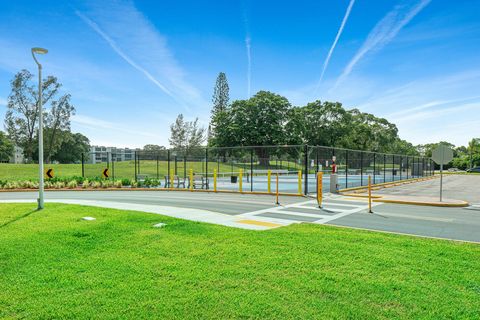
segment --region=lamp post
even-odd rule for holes
[[[42,94],[42,66],[35,57],[35,53],[38,54],[47,54],[49,50],[36,47],[31,49],[32,56],[38,67],[39,86],[38,91],[39,95],[38,99],[39,121],[38,137],[39,141],[39,152],[38,156],[39,164],[39,189],[38,208],[39,210],[44,208],[44,184],[43,147],[43,117]]]

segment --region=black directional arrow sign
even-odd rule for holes
[[[47,177],[51,179],[54,176],[53,169],[49,168],[51,169],[48,169],[46,173]]]
[[[108,178],[109,177],[109,173],[108,168],[107,168],[103,170],[103,173],[102,173],[105,178]]]

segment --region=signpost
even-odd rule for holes
[[[453,150],[450,148],[444,145],[439,145],[432,153],[432,160],[436,163],[440,165],[440,202],[442,201],[443,183],[443,165],[445,165],[452,161],[453,157]]]

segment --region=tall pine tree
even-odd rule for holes
[[[228,111],[229,105],[229,87],[227,79],[226,74],[221,71],[217,77],[213,95],[212,99],[213,105],[210,124],[209,127],[208,142],[213,145],[218,144],[215,142],[218,135],[218,129],[223,125],[224,125],[223,121],[226,117],[225,116]]]

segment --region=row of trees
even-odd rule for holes
[[[427,157],[431,157],[433,150],[441,144],[445,145],[453,149],[454,153],[454,158],[450,164],[446,166],[446,168],[453,167],[464,170],[475,167],[480,166],[480,138],[473,138],[468,144],[467,146],[459,146],[457,147],[453,144],[449,142],[443,141],[437,143],[433,143],[421,145],[416,146],[419,153]]]
[[[339,103],[315,101],[303,106],[292,106],[288,99],[279,95],[266,91],[260,91],[251,98],[244,100],[237,100],[230,104],[228,97],[228,84],[225,76],[222,72],[218,77],[213,96],[213,105],[208,143],[211,146],[251,146],[282,145],[289,144],[294,145],[303,144],[375,151],[389,153],[401,153],[411,155],[418,155],[418,150],[410,143],[399,138],[396,125],[374,115],[362,112],[357,109],[347,110]]]
[[[22,148],[26,162],[38,160],[38,116],[39,112],[38,87],[33,80],[33,76],[28,70],[22,70],[16,74],[11,82],[11,93],[8,98],[7,109],[5,120],[6,135],[0,135],[0,149],[6,151],[0,153],[0,160],[7,161],[13,153],[13,144]],[[63,163],[80,161],[82,152],[89,152],[89,139],[80,133],[72,133],[70,129],[70,119],[75,113],[75,107],[70,103],[71,94],[60,94],[61,84],[56,77],[48,76],[42,83],[42,97],[44,108],[44,154],[46,163],[56,161]]]

